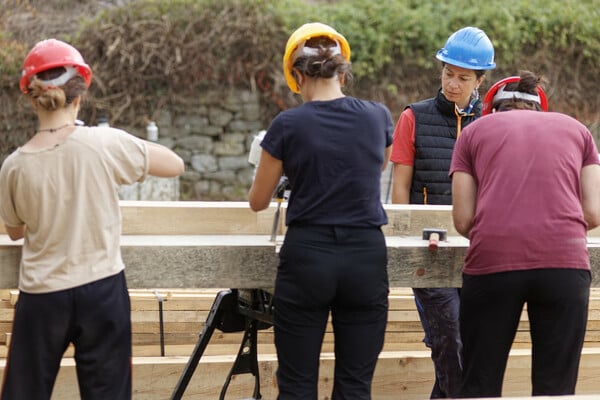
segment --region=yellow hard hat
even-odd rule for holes
[[[292,74],[292,68],[295,60],[293,56],[295,51],[309,39],[322,36],[327,37],[337,42],[341,48],[341,55],[349,62],[351,53],[350,47],[345,37],[330,26],[319,22],[312,23],[307,23],[298,28],[289,38],[287,42],[285,52],[283,58],[283,71],[289,88],[295,93],[299,93],[299,89],[297,83]]]

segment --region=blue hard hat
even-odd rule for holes
[[[460,67],[473,70],[486,70],[495,68],[494,55],[494,47],[487,35],[481,29],[474,27],[465,27],[453,33],[447,40],[445,46],[438,51],[436,55],[437,59],[449,64]]]

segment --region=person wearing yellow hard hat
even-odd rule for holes
[[[108,127],[88,127],[75,124],[81,101],[92,81],[92,70],[75,47],[60,40],[48,39],[37,43],[25,57],[19,87],[37,115],[38,127],[30,139],[6,158],[0,169],[0,217],[11,240],[23,239],[18,286],[19,296],[15,309],[13,328],[0,399],[50,399],[63,355],[67,347],[73,343],[80,398],[94,400],[108,399],[127,400],[132,398],[131,363],[132,354],[130,304],[120,247],[121,221],[118,193],[119,185],[141,181],[148,175],[171,177],[183,173],[184,163],[179,156],[164,146],[144,141],[124,131]]]
[[[486,71],[495,68],[494,47],[485,32],[475,27],[464,27],[451,34],[436,55],[442,66],[441,87],[434,97],[407,105],[401,114],[395,129],[393,149],[391,157],[393,164],[392,203],[398,204],[451,205],[451,183],[448,173],[454,144],[462,129],[481,115],[481,103],[478,89],[484,80]],[[435,372],[435,381],[430,398],[453,398],[458,391],[461,383],[461,354],[462,346],[459,327],[459,292],[457,288],[414,288],[413,293],[425,334],[424,342],[430,348]]]
[[[350,47],[345,37],[330,26],[316,22],[302,25],[289,37],[282,62],[289,89],[303,97],[303,105],[282,112],[273,120],[261,143],[262,149],[254,181],[249,192],[249,205],[256,212],[268,207],[282,174],[288,178],[291,189],[286,215],[287,232],[280,253],[274,295],[274,330],[278,361],[277,380],[279,391],[278,399],[317,399],[319,361],[323,337],[330,314],[334,329],[336,361],[332,399],[370,399],[373,374],[384,341],[388,305],[387,249],[381,227],[388,222],[381,201],[380,179],[391,149],[393,125],[389,110],[381,103],[354,98],[343,93],[342,86],[351,81]]]

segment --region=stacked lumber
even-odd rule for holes
[[[122,202],[123,224],[122,252],[126,264],[130,290],[133,337],[133,381],[134,399],[156,400],[169,398],[198,339],[219,288],[268,288],[273,282],[277,263],[276,246],[269,240],[276,204],[261,213],[250,212],[247,203],[221,202]],[[384,349],[380,356],[373,383],[373,400],[404,399],[428,399],[434,378],[430,352],[422,343],[423,333],[411,290],[403,287],[437,287],[460,286],[463,258],[468,242],[453,230],[450,206],[425,206],[385,205],[390,222],[384,229],[388,246],[390,284],[397,287],[390,292],[390,309]],[[216,329],[183,398],[213,399],[218,397],[242,341],[242,333],[223,333]],[[579,394],[600,394],[600,281],[600,228],[589,232],[588,239],[593,276],[589,320],[577,389]],[[16,285],[20,255],[20,243],[14,243],[4,236],[0,225],[0,375],[4,367],[18,292],[12,288]],[[530,392],[530,371],[531,359],[527,315],[524,311],[511,354],[505,379],[504,394],[508,396],[527,396]],[[262,395],[264,400],[277,398],[275,372],[277,367],[272,328],[259,331],[257,342]],[[64,356],[52,400],[79,398],[72,348]],[[324,341],[320,367],[319,399],[326,400],[330,397],[334,366],[332,329],[329,325]],[[420,236],[422,229],[428,227],[448,229],[448,240],[433,254]],[[235,375],[226,398],[249,398],[255,381],[248,375]],[[278,243],[285,231],[282,218],[278,227]],[[160,319],[159,303],[162,310],[162,325]]]
[[[140,357],[175,356],[189,356],[198,339],[217,293],[219,289],[176,289],[168,290],[130,289],[132,328],[133,355]],[[427,350],[422,342],[423,332],[410,288],[392,288],[389,297],[390,306],[384,347],[383,351]],[[0,295],[0,357],[5,357],[10,337],[15,304],[18,297],[18,290],[1,290]],[[584,347],[600,348],[600,288],[592,288],[591,293],[588,323]],[[216,329],[205,352],[206,355],[236,355],[242,339],[242,333],[224,333]],[[530,348],[529,325],[526,312],[524,310],[513,348]],[[273,329],[259,330],[258,340],[259,354],[274,354]],[[331,325],[329,325],[323,343],[323,352],[333,352],[334,339]],[[160,321],[160,308],[159,299],[162,299],[162,332]]]
[[[192,352],[219,289],[162,289],[158,291],[147,289],[130,289],[134,362],[134,398],[151,400],[168,398],[184,368],[188,358]],[[429,352],[422,342],[423,334],[411,290],[407,288],[393,288],[390,293],[390,310],[385,343],[375,375],[373,393],[373,399],[419,399],[426,398],[433,383],[433,370]],[[186,398],[216,398],[232,365],[242,340],[242,333],[224,333],[216,330],[186,391]],[[600,366],[600,288],[593,288],[591,297],[588,326],[578,388],[580,393],[600,393],[597,371]],[[527,395],[529,391],[530,345],[527,317],[524,311],[510,359],[505,386],[505,395]],[[277,363],[273,341],[273,330],[259,330],[258,346],[261,380],[261,392],[264,399],[273,399],[276,395],[275,375]],[[5,357],[10,334],[15,303],[18,298],[18,290],[1,290],[0,295],[1,357]],[[55,399],[78,398],[72,348],[65,356],[56,387]],[[321,400],[329,397],[333,375],[333,336],[330,325],[324,340],[320,376]],[[252,392],[254,383],[249,375],[234,376],[227,398],[247,398]],[[159,299],[162,299],[164,347],[161,347],[159,315]],[[4,367],[4,360],[0,360],[0,372]]]

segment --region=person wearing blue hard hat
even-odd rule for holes
[[[449,36],[444,46],[437,52],[436,57],[442,64],[441,87],[435,97],[410,104],[402,112],[395,129],[391,159],[393,167],[392,202],[398,204],[421,204],[452,205],[451,181],[448,175],[454,145],[462,129],[481,115],[482,107],[478,90],[485,78],[485,71],[495,68],[493,44],[483,30],[475,27],[464,27]],[[413,292],[425,334],[424,342],[430,348],[435,371],[435,383],[430,398],[452,398],[459,393],[462,369],[462,346],[459,323],[459,290],[455,288],[414,288]]]

